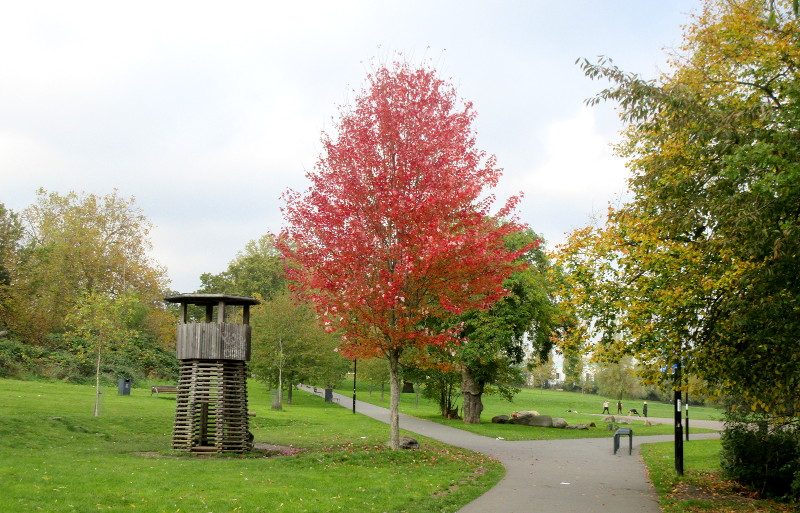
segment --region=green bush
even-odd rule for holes
[[[0,377],[10,377],[24,375],[35,371],[38,366],[38,361],[44,353],[41,349],[27,345],[14,339],[6,338],[0,339]]]
[[[0,338],[0,377],[11,377],[25,379],[41,378],[65,381],[78,384],[93,383],[95,378],[96,364],[95,355],[81,347],[77,341],[73,340],[69,343],[57,334],[48,338],[46,346],[33,346],[14,339]],[[164,350],[148,337],[142,337],[121,348],[110,348],[105,352],[101,365],[101,381],[106,384],[116,384],[119,378],[132,378],[133,380],[156,379],[173,381],[177,380],[178,362],[173,354]]]
[[[94,368],[91,362],[68,351],[55,349],[45,353],[38,361],[38,366],[35,373],[42,378],[60,380],[78,384],[88,383],[92,381],[91,377],[94,375]]]
[[[721,466],[727,477],[735,480],[766,497],[800,499],[800,432],[796,422],[777,423],[763,415],[757,414],[729,416],[725,431],[722,437]]]

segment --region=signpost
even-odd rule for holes
[[[674,443],[675,457],[675,468],[678,476],[683,476],[684,471],[683,464],[683,431],[681,415],[681,371],[680,360],[675,368],[674,402],[675,406],[675,439]]]

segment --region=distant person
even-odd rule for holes
[[[643,416],[646,417],[648,416],[648,406],[647,401],[644,401],[642,412]]]
[[[605,413],[610,414],[609,407],[609,401],[607,400],[603,402],[603,409],[602,413]]]
[[[621,400],[618,400],[617,405],[617,412],[618,414],[622,414],[622,405]]]

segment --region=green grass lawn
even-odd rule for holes
[[[674,445],[670,443],[642,444],[642,456],[648,468],[651,481],[658,492],[663,513],[681,513],[685,512],[708,513],[742,513],[747,512],[770,513],[785,513],[796,512],[797,505],[757,499],[750,493],[735,484],[720,477],[720,440],[695,440],[684,444],[684,477],[679,478],[675,472]]]
[[[401,394],[401,412],[482,435],[496,438],[501,437],[507,440],[530,440],[576,438],[593,438],[610,436],[601,417],[603,396],[552,390],[523,389],[511,403],[495,395],[483,395],[484,408],[481,418],[481,424],[466,424],[459,420],[448,420],[443,418],[436,403],[415,394]],[[597,426],[588,430],[568,430],[537,428],[526,426],[491,423],[491,417],[523,410],[535,410],[542,414],[563,418],[570,424],[587,424],[594,421]],[[388,385],[382,399],[379,388],[366,383],[357,383],[357,399],[388,408],[389,404]],[[631,427],[638,436],[674,434],[673,425],[645,426],[645,421],[636,419]],[[720,410],[711,408],[693,407],[690,412],[693,419],[719,420],[722,414]],[[670,404],[649,402],[648,416],[670,418],[673,410]],[[352,381],[341,384],[337,392],[352,397]],[[633,407],[640,411],[642,406],[639,402],[623,401],[624,412]],[[690,428],[696,433],[711,431],[706,429]]]
[[[175,404],[174,396],[151,397],[149,389],[133,388],[130,396],[118,396],[115,386],[103,389],[100,417],[92,417],[93,387],[0,378],[0,511],[11,513],[37,511],[255,512],[260,511],[312,512],[347,511],[406,512],[455,511],[496,483],[504,472],[495,460],[422,438],[423,451],[390,451],[382,445],[388,438],[388,426],[296,390],[293,404],[280,411],[271,410],[265,389],[251,382],[250,409],[258,415],[250,421],[256,443],[276,444],[302,451],[294,456],[201,457],[173,452],[170,447]]]

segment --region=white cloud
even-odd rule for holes
[[[525,177],[526,186],[540,194],[555,199],[589,205],[598,201],[605,202],[614,195],[624,191],[628,172],[621,159],[613,155],[612,140],[597,131],[593,110],[584,106],[575,117],[553,123],[547,128],[545,140],[545,150],[547,157],[543,164]]]
[[[0,56],[0,202],[17,211],[32,203],[38,186],[60,194],[74,190],[106,195],[115,186],[124,196],[133,196],[156,227],[153,232],[154,257],[169,268],[174,288],[186,292],[197,286],[201,272],[220,272],[245,243],[281,226],[279,197],[286,188],[304,189],[304,172],[313,166],[319,151],[319,134],[337,114],[336,103],[346,103],[373,65],[391,61],[399,50],[413,63],[431,59],[477,109],[478,147],[496,155],[507,172],[497,196],[502,199],[523,189],[520,217],[552,242],[570,228],[585,224],[591,211],[603,210],[612,195],[624,189],[624,167],[610,153],[603,114],[577,108],[598,88],[573,63],[576,57],[610,53],[623,68],[638,71],[664,59],[660,48],[676,38],[682,16],[697,0],[639,4],[547,2],[410,1],[393,4],[363,0],[290,2],[232,0],[223,4],[201,0],[110,2],[104,0],[6,2],[0,21]]]
[[[542,148],[543,156],[539,164],[532,164],[527,172],[521,173],[514,185],[525,192],[525,199],[522,208],[523,218],[552,245],[562,242],[567,232],[589,223],[593,216],[603,214],[608,204],[625,195],[628,172],[622,159],[613,155],[612,137],[598,130],[596,118],[597,111],[584,106],[572,117],[553,122],[546,127],[542,141],[531,141],[530,146]]]

